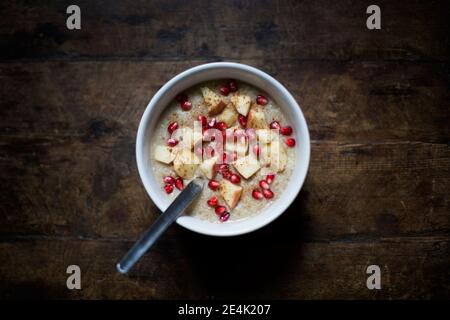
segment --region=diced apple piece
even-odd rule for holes
[[[172,163],[176,156],[176,150],[170,147],[162,145],[158,145],[155,149],[154,156],[155,160],[156,160],[163,163],[168,164]]]
[[[270,129],[258,129],[257,131],[256,129],[256,134],[257,134],[259,142],[265,144],[266,144],[270,143],[272,139],[271,134],[272,136],[272,133]]]
[[[193,177],[197,168],[199,164],[199,160],[194,153],[187,149],[181,149],[177,154],[173,162],[175,172],[181,177],[185,179],[189,179]]]
[[[238,114],[234,108],[231,104],[228,104],[227,106],[218,117],[218,121],[225,122],[228,127],[232,126],[236,122],[238,118]]]
[[[220,188],[219,190],[221,195],[227,204],[230,208],[231,209],[235,208],[240,199],[243,189],[240,185],[236,185],[225,179],[221,179],[223,180],[220,183]]]
[[[260,171],[260,175],[262,176],[266,176],[270,174],[274,174],[275,172],[269,167],[262,167]]]
[[[265,119],[265,115],[263,109],[259,107],[254,104],[251,108],[248,114],[247,123],[247,128],[262,129],[267,129],[268,125]]]
[[[233,165],[240,174],[246,179],[248,179],[260,169],[260,165],[258,159],[257,161],[256,157],[249,154],[248,156],[242,157],[238,157],[238,159],[237,160],[232,162]]]
[[[218,159],[218,157],[217,156],[204,160],[200,166],[200,169],[204,176],[209,179],[213,179],[213,178],[215,174],[215,165]]]
[[[248,95],[241,95],[238,93],[229,99],[234,106],[239,114],[241,114],[245,116],[247,116],[251,106],[252,100]]]
[[[275,172],[281,172],[285,169],[287,161],[287,155],[286,151],[284,147],[280,142],[279,140],[277,141],[273,141],[270,147],[270,168]]]
[[[208,111],[209,115],[215,115],[220,113],[226,106],[226,104],[223,100],[221,96],[215,93],[210,89],[206,87],[201,88],[201,89],[204,100],[208,108]]]

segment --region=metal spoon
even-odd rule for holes
[[[128,272],[131,268],[157,240],[163,233],[184,211],[203,190],[204,182],[203,178],[195,178],[189,183],[170,205],[158,218],[133,246],[117,265],[117,269],[119,272],[124,274]]]

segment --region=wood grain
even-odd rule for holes
[[[382,9],[382,30],[368,31],[366,24],[368,3],[361,1],[252,1],[210,1],[206,0],[184,1],[95,1],[81,0],[77,2],[82,11],[82,30],[74,32],[67,29],[65,23],[67,18],[66,9],[73,2],[67,1],[2,1],[0,9],[4,17],[0,23],[0,57],[7,60],[21,58],[25,59],[126,58],[169,60],[202,59],[262,59],[276,57],[286,59],[374,60],[381,59],[401,60],[448,61],[449,54],[448,47],[448,16],[448,1],[376,1]]]
[[[300,234],[292,235],[290,242],[281,242],[255,234],[229,239],[208,237],[182,231],[178,239],[166,235],[127,277],[119,274],[113,269],[118,257],[124,253],[132,243],[108,241],[31,240],[0,243],[0,295],[7,298],[25,297],[35,299],[63,298],[68,299],[114,299],[239,298],[259,298],[272,299],[279,298],[300,299],[313,297],[319,299],[355,299],[423,299],[448,297],[449,283],[448,239],[430,238],[426,240],[406,239],[402,240],[388,239],[379,242],[365,243],[331,242],[317,243],[301,242]],[[82,290],[66,290],[66,267],[71,264],[78,264],[82,271]],[[366,267],[372,264],[378,264],[382,271],[382,290],[368,290],[366,286]]]
[[[447,144],[450,133],[448,122],[450,118],[450,94],[448,88],[449,78],[444,64],[387,62],[383,63],[340,63],[292,61],[286,64],[279,60],[256,61],[251,60],[242,62],[259,67],[276,77],[292,92],[301,106],[307,120],[312,139],[350,142],[366,142],[396,140],[430,142]],[[0,101],[0,133],[8,135],[22,135],[39,137],[54,136],[71,136],[94,140],[109,136],[125,136],[134,137],[140,117],[151,98],[160,86],[178,73],[201,62],[197,61],[183,62],[68,62],[10,63],[0,64],[0,74],[7,80],[0,89],[0,94],[6,98]]]
[[[330,239],[346,237],[378,237],[386,235],[402,235],[441,234],[450,231],[448,188],[450,173],[450,151],[447,145],[412,143],[374,144],[343,144],[328,142],[313,142],[310,171],[304,188],[295,202],[285,214],[286,218],[278,227],[294,233],[299,229],[308,228],[308,239]],[[7,205],[2,208],[0,228],[3,235],[24,234],[97,238],[95,237],[135,239],[157,216],[159,211],[148,199],[138,177],[133,151],[133,140],[125,138],[106,138],[102,141],[90,142],[77,141],[72,138],[35,139],[23,138],[9,138],[9,145],[1,145],[1,149],[9,154],[10,161],[4,159],[0,164],[4,173],[0,179],[3,190],[0,200]]]

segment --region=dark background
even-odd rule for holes
[[[448,298],[450,290],[449,229],[450,150],[449,145],[449,1],[158,1],[0,1],[0,298],[178,298],[407,299]],[[273,75],[291,91],[301,106],[311,131],[312,158],[307,180],[295,203],[277,221],[252,234],[231,238],[207,237],[173,226],[127,277],[115,272],[115,263],[159,213],[141,185],[135,162],[135,136],[141,115],[156,90],[176,74],[192,66],[214,61],[234,61],[253,65]],[[82,291],[66,289],[66,267],[72,263],[82,267]],[[377,263],[382,270],[382,291],[366,289],[366,266]],[[373,3],[382,7],[382,29],[371,31],[366,28],[366,8]],[[72,3],[81,6],[82,30],[66,29],[66,7]]]

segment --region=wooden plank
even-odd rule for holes
[[[413,299],[448,298],[450,290],[449,275],[449,238],[431,238],[419,241],[412,239],[399,241],[394,239],[371,243],[304,243],[298,237],[282,242],[258,235],[234,238],[211,238],[188,232],[184,232],[174,237],[165,236],[139,263],[128,276],[122,276],[115,271],[115,263],[132,243],[111,241],[25,240],[16,242],[0,241],[0,297],[5,298],[27,298],[40,299],[47,298],[80,299],[162,299],[185,298],[260,298],[271,299],[278,298],[301,299]],[[69,291],[66,287],[66,267],[71,264],[80,265],[82,290]],[[382,290],[367,290],[366,285],[366,267],[372,264],[380,265]]]
[[[279,220],[264,231],[269,233],[273,230],[286,230],[286,237],[299,233],[306,239],[376,238],[388,235],[438,235],[450,231],[448,191],[450,178],[450,149],[448,145],[414,143],[348,144],[333,142],[313,142],[310,170],[305,186],[295,202]],[[4,137],[0,145],[2,156],[0,160],[2,191],[0,195],[1,210],[0,221],[0,232],[4,235],[51,235],[77,237],[98,237],[135,239],[157,216],[159,211],[148,198],[139,180],[134,157],[134,139],[127,137],[113,137],[106,135],[95,140],[81,141],[76,137],[32,138]]]
[[[62,1],[1,1],[0,5],[0,157],[0,298],[82,298],[139,299],[190,298],[398,299],[449,298],[449,187],[450,177],[448,61],[448,1],[378,1],[382,11],[382,30],[368,31],[365,26],[367,3],[348,1],[203,1],[77,1],[82,10],[82,31],[70,31],[65,28],[66,8],[72,2]],[[174,225],[126,278],[116,273],[114,266],[136,238],[159,214],[140,183],[134,159],[134,142],[139,119],[150,98],[163,83],[188,67],[216,60],[231,60],[253,65],[269,72],[287,86],[301,105],[310,127],[312,142],[311,167],[304,187],[293,205],[278,220],[256,232],[236,238],[207,238]],[[72,263],[82,267],[82,291],[69,291],[66,287],[66,267]],[[365,287],[367,265],[378,264],[382,270],[382,291],[370,291]]]
[[[281,60],[258,61],[249,60],[242,62],[260,67],[276,77],[292,92],[302,107],[310,129],[312,139],[361,142],[396,140],[431,142],[447,144],[450,134],[448,120],[450,116],[448,76],[444,71],[447,64],[413,63],[336,63],[292,61],[284,64]],[[72,62],[6,63],[0,64],[0,76],[3,84],[0,88],[0,94],[3,98],[0,102],[0,134],[45,138],[49,136],[65,136],[78,137],[87,141],[94,141],[107,136],[117,136],[134,137],[141,116],[148,102],[157,89],[176,74],[202,62],[130,62],[115,61],[111,62]]]
[[[46,62],[48,63],[0,64],[0,73],[5,81],[0,91],[4,98],[0,103],[1,150],[2,184],[4,191],[1,200],[3,211],[1,229],[4,234],[34,234],[93,237],[101,236],[133,238],[156,217],[157,211],[140,186],[134,159],[134,141],[139,119],[149,99],[160,84],[192,63],[117,62]],[[295,205],[300,207],[304,215],[286,214],[287,225],[306,225],[305,221],[312,220],[308,229],[312,238],[354,237],[358,235],[378,237],[386,232],[397,234],[440,232],[448,230],[446,190],[448,186],[448,126],[444,125],[449,118],[448,97],[445,75],[437,73],[438,66],[428,64],[374,63],[332,63],[296,62],[281,66],[275,74],[297,97],[309,122],[313,144],[311,170],[304,190]],[[439,144],[408,142],[408,140],[438,142]],[[268,64],[269,70],[277,70],[277,63]],[[378,141],[397,141],[386,145]],[[162,73],[167,79],[159,79]]]
[[[368,3],[351,1],[317,1],[299,2],[294,0],[286,1],[210,1],[206,0],[184,1],[175,0],[141,1],[78,1],[82,14],[82,29],[76,32],[66,29],[66,9],[71,1],[7,1],[0,4],[2,15],[0,23],[0,59],[13,59],[80,58],[84,59],[117,57],[126,58],[177,60],[194,59],[256,59],[277,58],[290,59],[373,60],[384,59],[405,60],[448,61],[448,12],[448,1],[393,1],[381,0],[377,2],[382,11],[382,30],[371,31],[366,28],[367,10]]]

